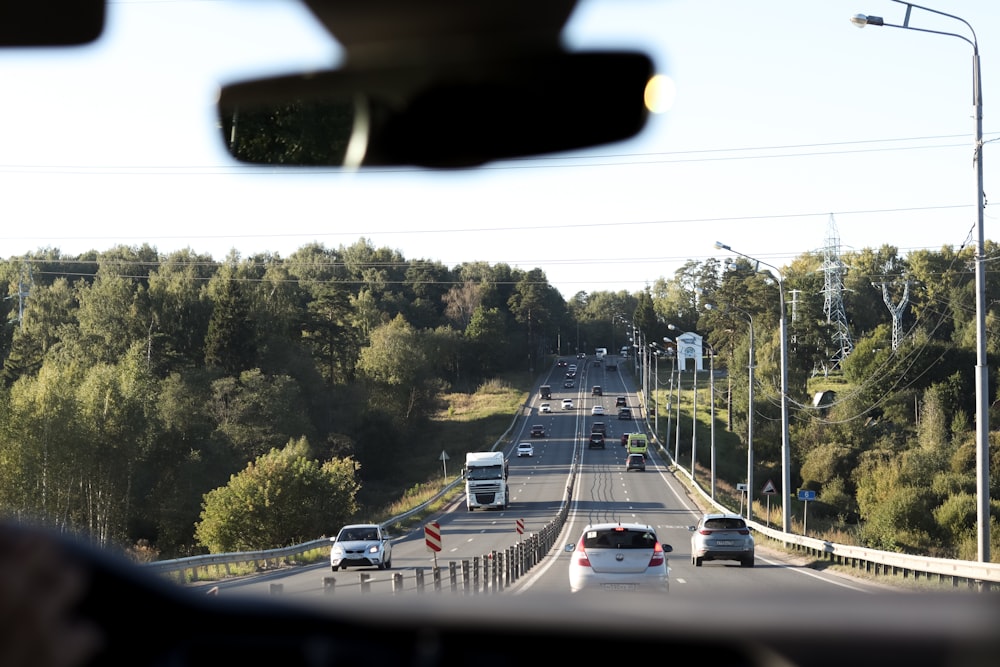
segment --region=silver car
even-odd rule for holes
[[[391,560],[392,544],[390,539],[377,524],[353,524],[344,526],[335,538],[330,538],[333,543],[331,548],[330,559],[331,570],[335,572],[340,568],[346,568],[350,566],[374,566],[380,569],[391,569]]]
[[[574,593],[587,590],[651,593],[666,593],[669,588],[668,564],[666,554],[672,551],[670,544],[661,544],[651,526],[637,523],[602,523],[587,525],[576,544],[567,544],[565,550],[571,554],[569,569],[570,590]]]
[[[730,560],[739,561],[743,567],[754,567],[755,541],[742,516],[734,514],[709,513],[703,516],[697,525],[689,528],[692,532],[691,543],[691,558],[694,565],[700,567],[705,560]]]

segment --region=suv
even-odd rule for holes
[[[623,395],[616,397],[616,404],[615,402],[616,407],[627,407],[627,397]]]
[[[536,424],[531,427],[530,433],[530,437],[535,438],[541,437],[545,437],[545,429],[543,425]]]
[[[602,435],[606,436],[607,432],[606,425],[604,422],[593,422],[591,432],[594,433],[599,433]]]
[[[602,387],[598,385],[596,385],[592,387],[592,396],[602,396],[603,394]]]
[[[634,470],[645,471],[645,457],[641,454],[629,454],[626,461],[626,472]]]
[[[343,527],[335,538],[330,538],[333,543],[330,554],[330,562],[331,570],[335,572],[340,568],[345,569],[349,566],[375,566],[379,569],[391,569],[391,560],[392,544],[389,537],[384,533],[378,524],[351,524]]]
[[[754,567],[755,547],[754,539],[742,516],[734,514],[710,513],[703,516],[697,526],[688,527],[692,531],[691,544],[691,553],[692,563],[699,568],[705,560],[735,560],[740,562],[743,567]]]
[[[588,448],[596,448],[605,449],[605,435],[601,433],[597,432],[592,432],[589,441]]]
[[[618,420],[631,420],[632,416],[631,409],[627,407],[621,407],[618,411]]]

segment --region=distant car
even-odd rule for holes
[[[618,409],[618,420],[632,420],[632,413],[630,408],[626,407],[623,407]]]
[[[593,365],[598,366],[600,366],[602,362],[598,359],[595,359],[593,363]]]
[[[591,433],[588,445],[588,448],[596,448],[605,449],[605,435],[601,433],[597,432]]]
[[[517,448],[517,457],[532,457],[534,452],[533,445],[529,442],[520,442]]]
[[[628,438],[630,434],[630,433],[627,432],[622,434],[621,439],[621,446],[625,447],[627,444]]]
[[[391,569],[392,544],[389,538],[378,524],[351,524],[343,527],[336,537],[330,539],[333,543],[330,554],[330,562],[331,570],[335,572],[340,568],[346,568],[350,566],[374,566],[380,569]]]
[[[571,591],[575,593],[583,590],[665,594],[669,589],[668,564],[666,554],[672,551],[670,544],[660,544],[652,526],[635,523],[600,523],[586,526],[576,544],[567,544],[565,550],[572,555],[569,566],[569,582]]]
[[[598,421],[592,424],[591,433],[599,433],[606,436],[607,432],[606,423]]]
[[[539,407],[539,412],[542,413],[551,413],[551,405],[548,403],[542,403]]]
[[[595,416],[604,415],[605,413],[604,409],[602,405],[596,405],[592,407],[591,414]]]
[[[576,354],[577,358],[581,359],[585,359],[586,358],[586,354],[582,352]]]
[[[617,371],[617,364],[614,362],[610,362],[606,364],[606,370],[611,371]]]
[[[574,409],[573,399],[562,399],[562,408],[565,410],[569,410]]]
[[[623,407],[627,406],[627,397],[625,396],[617,396],[616,399],[616,407]]]
[[[626,462],[626,472],[634,470],[645,471],[646,466],[645,463],[645,457],[641,454],[628,454]]]
[[[603,394],[602,387],[598,385],[596,385],[592,387],[592,396],[602,396]]]
[[[543,425],[532,425],[530,432],[530,437],[535,438],[541,437],[545,437],[545,429]]]
[[[572,380],[566,380],[564,383],[564,388],[574,388],[576,383]]]
[[[557,366],[560,367],[566,367],[568,363],[566,360],[561,359],[557,361]]]
[[[576,371],[574,370],[570,370],[565,373],[565,378],[567,378],[571,379],[576,377]]]
[[[739,561],[743,567],[754,567],[755,541],[742,516],[734,514],[710,513],[704,515],[697,525],[689,528],[692,532],[691,543],[691,558],[694,565],[700,567],[705,560],[730,560]]]

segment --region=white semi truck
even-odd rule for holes
[[[466,457],[466,464],[463,473],[466,485],[467,509],[471,511],[476,508],[493,508],[506,509],[509,501],[509,489],[507,484],[508,472],[508,464],[502,452],[469,452]]]

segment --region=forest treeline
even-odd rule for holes
[[[541,271],[475,262],[448,267],[435,261],[413,260],[363,239],[350,246],[306,245],[287,257],[268,254],[217,259],[188,250],[162,255],[150,246],[120,247],[69,257],[52,248],[0,262],[5,327],[0,338],[0,509],[5,515],[85,533],[101,545],[147,545],[162,558],[222,550],[279,546],[331,533],[356,513],[364,497],[389,501],[417,482],[405,454],[415,447],[445,392],[473,392],[480,384],[510,371],[541,371],[558,354],[620,347],[639,331],[651,342],[676,335],[667,325],[704,334],[716,352],[715,367],[733,370],[716,398],[734,434],[746,434],[748,344],[751,321],[756,335],[755,448],[759,476],[777,468],[780,453],[778,280],[744,261],[728,267],[717,260],[693,261],[641,292],[580,292],[566,300]],[[790,307],[793,484],[820,492],[816,510],[838,518],[868,545],[961,558],[975,552],[974,287],[971,250],[900,254],[885,246],[845,256],[843,298],[853,343],[851,354],[837,360],[825,309],[823,257],[806,253],[783,269],[782,282]],[[809,389],[818,377],[840,382],[835,398],[816,407]],[[906,301],[895,340],[886,303]],[[988,325],[990,356],[1000,349],[993,311]],[[997,497],[1000,457],[992,451],[992,496]],[[988,294],[1000,295],[996,277],[989,275]]]

